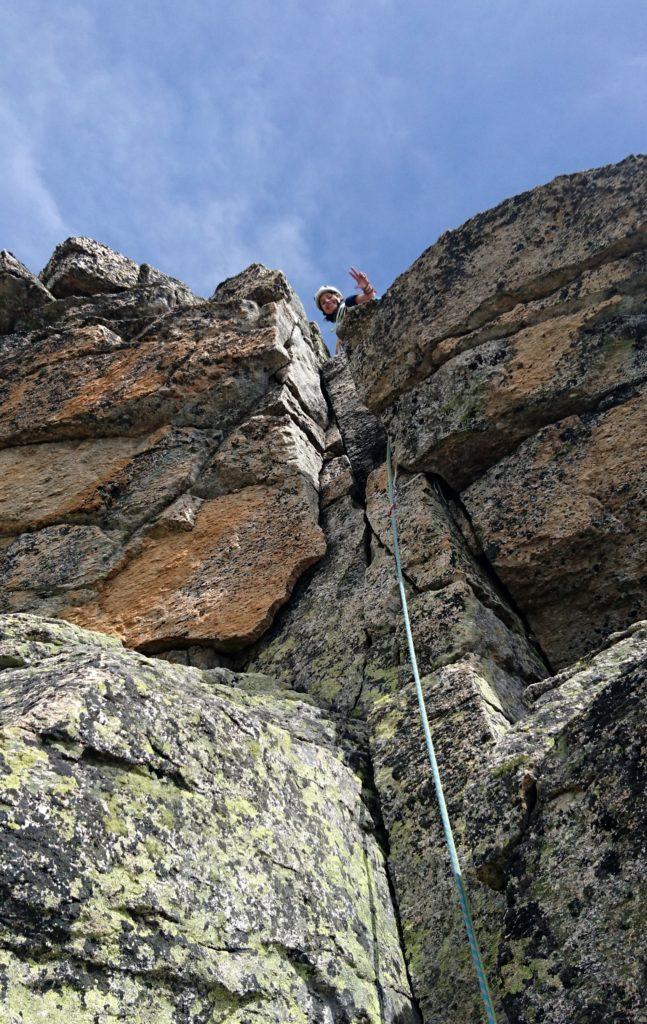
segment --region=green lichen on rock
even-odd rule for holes
[[[548,1024],[605,1024],[610,1021],[634,1024],[641,1020],[639,956],[645,921],[636,887],[645,872],[643,835],[644,767],[641,734],[644,712],[647,648],[647,630],[644,623],[610,639],[609,645],[554,677],[531,686],[532,714],[511,728],[492,755],[489,766],[471,781],[466,798],[467,839],[476,873],[489,885],[495,881],[505,897],[497,948],[497,985],[510,1020]]]
[[[218,683],[207,672],[150,660],[74,627],[17,615],[0,620],[3,649],[33,644],[23,667],[0,671],[0,840],[2,861],[0,927],[0,1024],[118,1022],[305,1022],[337,1019],[360,1023],[415,1022],[383,860],[359,780],[338,742],[337,728],[320,710],[304,702]]]

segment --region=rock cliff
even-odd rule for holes
[[[501,1020],[514,1024],[638,1024],[641,1012],[639,979],[641,836],[641,742],[647,636],[641,625],[644,548],[639,516],[643,491],[647,160],[633,157],[615,166],[566,177],[512,199],[443,236],[376,302],[350,312],[344,323],[346,353],[331,359],[284,275],[255,264],[201,299],[180,282],[83,237],[66,240],[37,279],[7,251],[0,257],[0,558],[3,582],[0,624],[0,946],[1,1024],[41,1021],[310,1022],[325,1024],[472,1024],[481,1013],[426,761],[395,584],[383,461],[387,430],[395,448],[403,564],[423,686],[480,941]]]
[[[437,472],[460,496],[489,562],[525,615],[554,666],[563,666],[639,615],[641,595],[640,490],[645,459],[644,405],[647,259],[645,252],[647,196],[646,159],[630,157],[620,164],[566,177],[507,201],[444,236],[393,284],[379,305],[350,315],[347,331],[352,374],[369,409],[380,414],[391,435],[398,460],[408,468]]]

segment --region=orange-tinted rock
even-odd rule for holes
[[[6,383],[0,388],[0,441],[3,445],[106,434],[140,434],[169,421],[182,426],[223,427],[240,420],[267,389],[270,375],[291,361],[283,343],[291,332],[291,322],[277,306],[256,307],[250,306],[215,307],[205,304],[175,311],[157,321],[137,339],[128,343],[100,324],[36,339],[32,351],[28,339],[13,359],[11,349],[0,363],[0,371]]]
[[[399,461],[410,467],[435,471],[459,490],[547,423],[593,408],[613,391],[641,380],[646,375],[645,344],[647,329],[644,293],[634,299],[635,312],[627,312],[628,300],[619,296],[582,311],[541,321],[510,336],[489,340],[452,358],[428,378],[401,396],[383,416]]]
[[[108,526],[130,527],[141,523],[161,509],[166,502],[188,485],[204,457],[207,442],[197,431],[165,427],[145,438],[112,437],[28,445],[0,450],[0,532],[15,532],[44,526],[62,519],[84,521],[92,520]]]
[[[318,524],[318,488],[328,411],[319,384],[320,346],[283,275],[251,267],[229,297],[199,302],[180,283],[144,266],[133,276],[131,262],[92,244],[99,296],[70,295],[24,314],[16,331],[0,338],[0,535],[0,573],[5,583],[2,608],[68,616],[124,637],[129,644],[158,648],[205,643],[226,648],[242,646],[264,631],[302,571],[322,556],[325,546]],[[58,294],[86,291],[72,275],[87,264],[87,251],[63,246],[50,270],[59,282]],[[260,306],[246,295],[258,277],[285,284]]]
[[[313,518],[310,496],[303,485],[300,491],[284,487],[254,486],[203,502],[195,512],[193,529],[169,529],[161,534],[143,538],[130,553],[130,559],[120,571],[103,584],[98,600],[64,610],[63,616],[82,626],[120,636],[128,646],[151,649],[170,643],[209,642],[223,649],[238,648],[256,639],[269,624],[277,608],[286,601],[299,575],[325,553],[324,535]]]
[[[275,417],[265,416],[252,416],[229,435],[203,470],[199,483],[194,489],[197,494],[204,496],[221,494],[257,483],[275,483],[299,473],[308,481],[314,490],[318,490],[322,461],[322,457],[306,435],[290,416]]]
[[[94,440],[23,446],[0,450],[0,531],[11,532],[42,526],[79,511],[90,501],[101,484],[123,468],[140,446],[139,440],[130,438],[103,438]]]
[[[641,156],[610,166],[564,177],[507,201],[446,234],[394,283],[380,302],[350,312],[343,325],[351,371],[371,411],[380,415],[401,468],[439,475],[464,500],[490,560],[557,666],[566,663],[645,613],[637,597],[642,584],[635,540],[644,529],[634,515],[637,479],[644,462],[634,449],[644,436],[645,424],[637,422],[634,400],[646,378],[647,298],[647,157]],[[607,444],[597,442],[603,421],[615,438]],[[613,486],[625,490],[630,502],[623,510]],[[620,423],[624,416],[631,425],[629,439]]]
[[[445,339],[464,334],[493,320],[521,303],[536,300],[569,286],[581,273],[644,247],[647,228],[647,156],[629,157],[621,163],[558,178],[550,183],[514,197],[466,222],[461,228],[446,233],[390,286],[380,302],[350,312],[343,331],[349,342],[351,368],[363,400],[373,413],[381,410],[433,369],[435,348]]]
[[[644,497],[647,481],[647,419],[644,393],[603,412],[571,417],[541,430],[467,489],[462,497],[489,560],[527,616],[545,651],[557,667],[573,662],[613,632],[644,615],[645,590],[643,577],[647,552],[644,534]]]

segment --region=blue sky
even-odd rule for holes
[[[442,3],[375,0],[365,3],[239,0],[235,3],[153,0],[69,0],[63,4],[4,1],[0,21],[0,244],[38,273],[59,241],[72,234],[88,235],[182,279],[200,294],[209,295],[217,283],[255,260],[284,269],[315,317],[311,295],[321,282],[353,286],[345,271],[351,263],[366,269],[380,292],[443,232],[504,198],[563,174],[615,161],[647,149],[647,4],[642,0],[456,0]]]

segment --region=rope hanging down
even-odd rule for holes
[[[392,460],[391,442],[387,441],[387,465],[388,497],[390,504],[389,516],[392,530],[395,562],[409,652],[427,751],[432,771],[435,790],[458,897],[467,934],[472,959],[487,1019],[489,1024],[497,1024],[495,1013],[473,923],[447,808],[434,747],[429,726],[424,697],[419,675],[409,616],[399,549],[397,519],[397,507]]]

